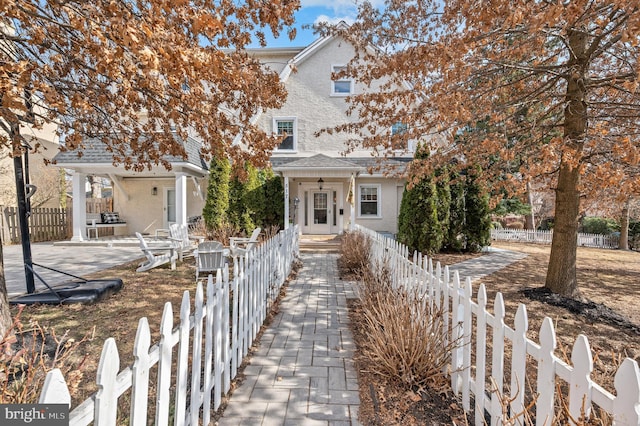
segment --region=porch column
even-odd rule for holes
[[[176,201],[176,224],[187,224],[187,178],[186,173],[178,172],[175,179]]]
[[[289,180],[288,176],[284,176],[284,226],[285,230],[289,228]]]
[[[72,223],[73,233],[71,241],[84,241],[87,237],[85,233],[86,231],[86,174],[73,171],[72,178],[72,189],[73,197],[72,208],[73,212]]]

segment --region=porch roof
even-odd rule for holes
[[[307,175],[325,173],[329,171],[346,173],[348,176],[352,173],[359,174],[365,172],[372,174],[377,173],[395,173],[400,174],[404,173],[407,165],[412,159],[408,157],[388,158],[360,157],[344,157],[338,158],[332,157],[322,154],[318,154],[308,157],[274,156],[270,160],[274,171],[289,175],[295,174],[297,172]]]
[[[201,143],[193,138],[182,139],[175,135],[176,140],[184,146],[186,153],[186,158],[174,155],[167,155],[163,157],[172,164],[172,170],[167,170],[161,165],[155,166],[150,170],[139,171],[127,170],[121,165],[113,166],[113,154],[107,150],[107,146],[98,138],[90,138],[84,141],[84,147],[81,151],[82,155],[78,156],[79,150],[60,151],[52,160],[56,166],[75,170],[82,173],[93,174],[109,174],[132,177],[136,176],[140,177],[151,176],[159,177],[173,176],[177,171],[200,177],[208,175],[208,166],[200,153]]]

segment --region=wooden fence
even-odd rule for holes
[[[527,230],[499,229],[491,229],[491,239],[498,241],[507,241],[526,242],[544,244],[551,244],[553,235],[553,231]],[[578,246],[609,249],[617,249],[619,246],[619,237],[611,235],[592,234],[584,233],[578,233]]]
[[[33,242],[38,242],[58,240],[63,240],[71,237],[71,224],[72,216],[71,209],[55,208],[33,208],[29,220],[30,240]],[[17,207],[1,207],[2,212],[0,232],[2,232],[2,241],[5,245],[9,243],[14,244],[20,243],[20,233]]]
[[[449,332],[448,342],[455,342],[448,368],[453,389],[461,397],[464,410],[470,410],[473,395],[476,426],[485,425],[485,412],[491,417],[490,425],[513,424],[529,424],[521,418],[509,424],[503,416],[503,406],[507,400],[508,412],[515,414],[524,412],[526,402],[534,401],[533,411],[536,426],[551,425],[554,418],[554,403],[557,379],[568,385],[568,409],[573,419],[580,419],[583,412],[588,415],[595,404],[611,415],[615,426],[640,426],[640,370],[636,361],[626,357],[617,370],[614,381],[616,396],[610,393],[592,379],[593,357],[586,335],[579,335],[573,347],[570,366],[555,354],[556,338],[552,319],[545,318],[539,332],[539,343],[527,338],[528,323],[526,306],[522,303],[517,309],[514,329],[505,324],[505,307],[501,293],[497,294],[493,303],[493,315],[487,311],[488,300],[484,285],[480,285],[474,300],[470,278],[462,286],[457,273],[451,278],[447,267],[436,266],[426,257],[414,253],[412,261],[406,246],[357,225],[357,230],[369,236],[373,242],[371,262],[375,265],[386,264],[390,271],[393,285],[420,290],[428,298],[429,302],[444,311],[445,329]],[[505,347],[511,347],[511,367],[505,365]],[[536,383],[529,383],[526,373],[535,368]],[[486,350],[491,341],[491,351]]]
[[[222,396],[229,391],[231,383],[265,319],[271,304],[276,298],[299,252],[298,229],[297,225],[281,232],[243,257],[234,259],[234,277],[230,279],[228,266],[208,278],[205,293],[201,282],[197,284],[193,314],[190,309],[191,300],[189,292],[185,291],[182,300],[179,323],[174,329],[173,308],[169,302],[165,305],[160,327],[160,342],[151,347],[149,326],[146,318],[140,319],[134,346],[135,362],[120,372],[119,357],[115,339],[111,337],[105,341],[97,373],[98,392],[70,412],[70,425],[115,425],[125,419],[132,425],[165,424],[188,425],[210,424],[211,411],[219,408]],[[48,373],[40,398],[41,403],[70,403],[69,390],[59,369]],[[118,413],[118,399],[126,392],[130,392],[130,408],[128,413]],[[155,389],[155,401],[149,397],[149,388]],[[150,383],[150,374],[158,376],[156,383]],[[157,366],[157,370],[152,374],[151,370]]]
[[[70,239],[72,235],[72,209],[70,208],[32,208],[29,220],[30,242],[40,242]],[[3,244],[19,244],[21,241],[17,207],[6,207],[0,206],[0,210],[2,214],[0,217],[0,231]],[[113,211],[113,198],[92,198],[86,200],[86,209],[87,213],[99,213],[109,211]],[[114,228],[110,227],[98,228],[99,236],[113,235]]]

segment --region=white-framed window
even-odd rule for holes
[[[391,128],[391,132],[392,136],[395,135],[400,135],[404,133],[408,130],[408,124],[399,121],[395,123],[394,123]]]
[[[342,77],[342,78],[335,80],[332,79],[331,88],[331,96],[347,96],[354,93],[354,84],[352,79],[346,77]],[[346,70],[346,65],[332,65],[332,73],[337,73]]]
[[[402,136],[403,134],[407,133],[409,129],[409,125],[400,121],[393,123],[391,129],[391,137],[395,139],[394,142],[394,149],[399,150],[406,150],[413,153],[413,141],[406,139],[406,135]]]
[[[381,217],[381,185],[377,184],[363,184],[358,186],[358,215],[361,217]]]
[[[277,151],[295,151],[297,148],[297,119],[294,117],[277,117],[273,119],[273,132],[280,136],[285,136],[281,143],[276,148]]]

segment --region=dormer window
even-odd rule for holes
[[[273,123],[273,132],[279,136],[284,136],[284,138],[275,150],[280,151],[295,151],[297,148],[297,119],[294,117],[283,117],[281,118],[274,118]]]
[[[354,85],[352,79],[344,77],[334,80],[332,78],[331,93],[332,96],[346,96],[354,93],[354,89],[353,91]],[[332,73],[338,73],[346,70],[346,65],[332,65]]]

